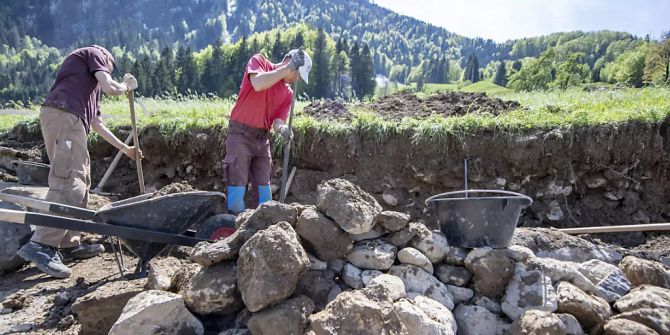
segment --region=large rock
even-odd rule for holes
[[[542,271],[536,270],[527,270],[525,266],[521,263],[517,263],[516,266],[514,276],[507,288],[502,304],[502,310],[510,319],[515,320],[529,310],[538,310],[550,312],[556,311],[558,307],[556,293],[552,285],[551,279],[543,275]]]
[[[453,298],[454,304],[456,305],[470,301],[474,295],[474,291],[468,288],[452,285],[447,285],[447,287]]]
[[[383,274],[385,274],[384,273],[378,270],[365,270],[361,272],[361,281],[362,279],[364,285],[368,285],[371,280]]]
[[[424,270],[414,265],[400,265],[394,266],[388,271],[388,274],[399,277],[404,283],[407,294],[414,293],[424,295],[439,302],[452,311],[454,307],[453,298],[450,292],[446,286],[436,278]]]
[[[177,294],[155,290],[149,290],[141,293],[129,300],[122,313],[109,332],[109,335],[142,334],[204,334],[204,329],[202,323],[192,314],[186,309],[182,297]]]
[[[362,234],[371,230],[373,226],[375,217],[383,210],[376,199],[356,185],[346,180],[337,178],[320,183],[317,187],[318,196],[317,199],[317,207],[336,222],[342,229],[351,234]]]
[[[591,260],[581,264],[577,270],[583,274],[593,283],[596,284],[595,294],[610,303],[614,302],[629,291],[632,286],[622,271],[617,266],[598,260]]]
[[[131,298],[142,292],[146,284],[146,280],[139,280],[127,281],[124,280],[107,283],[99,287],[94,291],[77,299],[72,306],[72,310],[81,324],[81,330],[82,334],[107,334],[121,314],[124,307]]]
[[[236,265],[232,262],[223,262],[211,267],[206,267],[193,276],[183,291],[183,297],[187,307],[192,311],[202,315],[215,314],[219,315],[236,312],[244,306],[237,286],[236,275]]]
[[[625,319],[613,319],[605,324],[604,329],[604,335],[629,335],[633,334],[638,335],[658,335],[659,333],[652,329],[640,323]]]
[[[470,252],[465,260],[465,266],[473,275],[474,288],[480,294],[491,297],[498,297],[504,294],[507,284],[514,273],[514,261],[508,257],[505,249],[479,248],[481,249],[475,249]]]
[[[615,316],[614,318],[633,321],[644,325],[655,330],[661,334],[670,334],[670,290],[650,285],[643,285],[633,289],[626,295],[621,298],[614,304],[614,308],[622,313]]]
[[[31,225],[17,224],[8,222],[0,221],[0,272],[13,270],[25,264],[25,261],[20,257],[15,254],[21,246],[28,242],[32,234]],[[0,208],[5,209],[18,210],[22,210],[20,207],[10,203],[0,201]]]
[[[204,266],[210,266],[217,263],[228,260],[234,260],[238,255],[241,248],[255,233],[279,222],[288,222],[291,226],[295,226],[297,219],[297,211],[295,207],[274,201],[270,201],[262,204],[255,210],[243,216],[247,219],[240,222],[239,227],[233,234],[224,239],[214,243],[202,242],[198,243],[194,248],[191,255],[192,260]]]
[[[194,263],[183,263],[181,267],[177,269],[172,279],[170,289],[169,287],[168,291],[181,294],[190,282],[192,277],[199,273],[203,267],[201,265]]]
[[[456,322],[451,311],[446,308],[441,304],[431,299],[421,296],[419,296],[411,300],[402,299],[394,303],[393,307],[407,329],[413,334],[455,335],[457,328]]]
[[[325,307],[328,302],[328,297],[332,289],[338,286],[334,279],[335,277],[335,273],[329,270],[319,271],[310,270],[303,275],[300,279],[297,287],[295,291],[295,295],[304,295],[308,297],[313,301],[314,309],[316,311],[320,311]]]
[[[426,229],[423,224],[415,222],[411,222],[400,230],[389,234],[384,237],[385,240],[398,248],[404,248],[421,230]]]
[[[459,286],[465,286],[469,282],[472,277],[472,274],[466,268],[447,264],[438,264],[435,269],[435,276],[441,281],[446,284],[454,285]]]
[[[372,229],[367,232],[360,234],[349,234],[350,238],[354,241],[357,242],[365,240],[373,240],[381,237],[385,235],[386,231],[382,227],[374,225]]]
[[[174,257],[164,257],[166,258],[153,259],[148,263],[147,289],[156,290],[168,291],[172,285],[172,281],[175,274],[181,266],[181,261]]]
[[[585,276],[578,270],[579,264],[572,262],[556,260],[551,258],[546,258],[537,257],[529,259],[526,263],[529,270],[539,270],[551,279],[554,284],[555,284],[561,281],[567,281],[578,287],[582,290],[591,293],[596,291],[595,285]]]
[[[508,256],[517,262],[521,262],[525,263],[529,258],[535,257],[535,255],[533,251],[526,247],[518,245],[512,245],[507,248]]]
[[[397,256],[400,263],[413,265],[418,266],[430,273],[433,274],[434,270],[433,266],[429,259],[417,249],[408,247],[399,251]]]
[[[383,211],[377,215],[375,221],[375,225],[383,227],[386,231],[391,232],[396,232],[404,228],[409,223],[410,215],[398,212],[390,211]]]
[[[613,319],[626,320],[637,322],[650,328],[663,335],[670,334],[670,308],[642,308],[625,312],[614,316]]]
[[[455,309],[453,313],[457,323],[458,333],[460,335],[503,335],[510,326],[500,318],[483,307],[466,305],[462,304]]]
[[[362,273],[360,269],[354,265],[350,263],[346,263],[343,269],[342,274],[342,279],[345,283],[347,285],[352,288],[357,289],[361,288],[365,285],[362,279]]]
[[[407,245],[419,250],[429,259],[431,263],[438,263],[444,260],[449,248],[446,238],[441,232],[435,231],[431,231],[427,229],[422,229]]]
[[[370,297],[361,290],[340,293],[324,310],[309,317],[310,326],[307,333],[311,332],[316,335],[356,334],[360,335],[409,334],[409,332],[396,312],[391,299],[380,299],[376,297]]]
[[[614,305],[615,309],[621,312],[625,312],[643,308],[662,309],[670,309],[670,290],[650,285],[643,285],[633,289],[627,294],[618,300]]]
[[[313,208],[309,207],[302,212],[297,221],[296,232],[301,238],[307,250],[313,252],[322,260],[329,261],[344,257],[353,247],[352,240],[348,234],[338,226],[335,222]]]
[[[581,263],[593,259],[598,259],[610,263],[618,262],[623,256],[611,247],[601,247],[581,238],[563,233],[555,229],[547,228],[516,228],[511,243],[511,244],[524,246],[530,249],[539,257],[553,258],[559,260],[576,262]]]
[[[528,310],[518,319],[511,326],[508,333],[510,335],[534,335],[538,334],[547,335],[580,335],[584,334],[583,330],[574,316],[567,314],[554,314],[548,311],[532,310]]]
[[[633,286],[639,286],[645,284],[666,288],[670,288],[670,271],[665,266],[658,262],[652,261],[631,256],[626,256],[619,264],[619,266]]]
[[[364,269],[387,270],[392,266],[395,260],[397,249],[392,245],[387,243],[382,240],[366,240],[355,243],[354,247],[347,257],[348,261],[359,268]]]
[[[297,235],[289,223],[281,222],[257,233],[245,243],[241,250],[237,265],[237,283],[246,307],[252,312],[256,312],[288,297],[292,294],[303,274],[307,271],[309,264],[308,256],[300,243]]]
[[[384,296],[389,298],[393,301],[396,301],[407,296],[405,286],[402,280],[398,277],[386,274],[381,274],[370,281],[366,286],[365,291],[371,294],[373,294],[377,292],[381,292]]]
[[[571,314],[576,317],[585,329],[589,330],[601,327],[612,314],[612,311],[609,304],[602,299],[588,294],[569,282],[560,282],[557,287],[558,307],[558,312]]]
[[[308,297],[300,295],[298,297],[286,300],[276,305],[257,313],[253,314],[249,320],[247,325],[252,334],[257,335],[278,335],[303,334],[305,328],[307,324],[307,320],[314,310],[314,304]]]

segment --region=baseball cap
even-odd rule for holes
[[[301,77],[305,83],[308,83],[308,76],[312,66],[312,61],[310,57],[307,52],[303,50],[304,56],[304,63],[305,64],[300,67],[299,67],[298,71]],[[288,55],[292,56],[291,57],[299,51],[299,49],[294,49],[290,51],[289,51]]]

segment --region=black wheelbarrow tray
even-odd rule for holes
[[[0,200],[11,202],[38,210],[50,214],[45,214],[5,209],[0,209],[0,221],[64,229],[111,236],[117,236],[126,247],[139,258],[138,271],[145,272],[147,262],[170,245],[193,246],[199,242],[212,240],[188,229],[193,227],[197,231],[199,226],[206,226],[208,233],[212,228],[211,221],[216,221],[223,229],[230,230],[235,224],[227,215],[215,215],[225,209],[226,199],[225,194],[218,192],[195,191],[178,193],[153,198],[151,193],[127,199],[109,204],[96,211],[13,195],[0,193]],[[190,236],[184,235],[191,232]]]

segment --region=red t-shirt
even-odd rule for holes
[[[251,127],[270,130],[273,123],[277,118],[286,121],[290,108],[293,91],[288,84],[281,80],[271,87],[265,90],[258,92],[254,90],[249,77],[253,73],[259,74],[276,70],[272,63],[260,54],[256,54],[250,58],[247,65],[236,103],[231,112],[231,120],[239,122]]]
[[[91,121],[95,115],[99,115],[99,102],[101,89],[95,76],[95,72],[100,71],[110,72],[107,67],[107,61],[104,54],[100,49],[93,47],[85,47],[73,51],[64,60],[57,74],[56,79],[45,101],[42,105],[61,109],[78,116],[83,122],[87,133],[89,132]]]

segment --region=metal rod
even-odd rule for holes
[[[110,244],[116,260],[120,275],[122,278],[126,278],[125,277],[124,271],[126,266],[122,265],[122,260],[119,259],[119,255],[117,254],[117,250],[115,247],[114,242],[111,236],[108,236],[107,239],[108,243]]]
[[[120,258],[121,264],[124,270],[125,268],[126,270],[124,256],[121,243],[120,238],[117,237],[116,240],[119,251]]]
[[[626,225],[612,226],[589,227],[558,229],[562,232],[568,234],[581,234],[602,233],[625,232],[657,231],[670,231],[670,223],[654,223],[652,224]]]
[[[96,192],[101,192],[107,181],[118,164],[118,163],[123,155],[123,151],[119,150],[108,168],[96,187],[93,191]],[[134,136],[134,132],[131,132],[127,137],[124,143],[127,145],[130,143]]]
[[[288,173],[288,168],[290,155],[290,151],[292,139],[290,136],[284,148],[284,157],[283,161],[281,182],[280,197],[280,201],[281,203],[285,202],[286,194],[287,192],[286,185]],[[289,133],[292,134],[292,128],[293,116],[294,108],[298,91],[299,83],[300,79],[296,80],[289,115]]]
[[[465,194],[465,198],[468,198],[468,191],[467,193],[468,187],[468,160],[467,157],[464,161],[464,190],[466,191]]]

